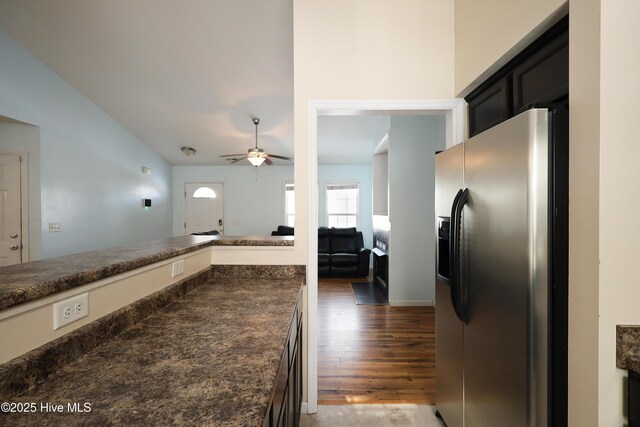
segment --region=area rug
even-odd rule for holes
[[[356,300],[356,304],[361,305],[365,304],[376,305],[384,305],[388,304],[387,299],[381,289],[377,286],[370,282],[352,282],[351,284]]]

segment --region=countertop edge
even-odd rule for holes
[[[130,271],[205,248],[214,246],[233,247],[293,247],[294,241],[292,236],[177,236],[175,237],[140,243],[134,245],[68,255],[0,268],[0,310],[4,310],[24,303],[48,296],[86,284]],[[77,270],[65,275],[55,270],[62,270],[68,265],[72,265]],[[122,252],[122,260],[110,262],[109,258],[114,259],[119,252]],[[96,261],[102,258],[107,259],[103,265],[98,265]],[[52,279],[39,279],[38,275],[43,276],[49,275]],[[136,256],[136,252],[141,252],[141,256]],[[160,248],[154,251],[154,245]]]
[[[178,249],[165,250],[150,255],[119,262],[107,264],[96,269],[91,269],[51,280],[42,282],[28,287],[5,292],[0,292],[0,310],[2,310],[27,302],[51,295],[86,284],[127,272],[172,258],[189,253],[211,246],[210,240]]]

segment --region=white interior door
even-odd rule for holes
[[[185,236],[195,232],[203,232],[216,230],[223,234],[224,228],[223,187],[223,183],[185,183]]]
[[[5,266],[20,263],[22,262],[21,207],[21,167],[20,156],[14,155],[2,154],[0,157],[0,266]]]

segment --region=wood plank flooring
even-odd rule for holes
[[[318,404],[379,403],[418,403],[435,404],[435,313],[433,307],[397,307],[366,305],[356,305],[350,284],[353,279],[320,278],[318,292]]]

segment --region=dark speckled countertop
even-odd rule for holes
[[[0,310],[14,305],[49,295],[87,283],[95,281],[203,248],[211,245],[212,238],[208,236],[182,236],[151,241],[123,247],[87,252],[8,266],[0,268]]]
[[[632,370],[640,373],[640,325],[618,325],[616,332],[617,337],[616,348],[616,353],[617,359],[616,363],[617,367],[621,369]]]
[[[91,282],[115,275],[213,245],[230,246],[293,246],[293,238],[277,236],[222,237],[218,236],[178,236],[127,246],[70,255],[4,267],[0,268],[0,310]]]
[[[294,246],[294,236],[220,236],[215,239],[212,244],[215,246]]]
[[[288,335],[288,330],[300,289],[301,279],[248,279],[226,278],[207,282],[186,295],[57,371],[44,384],[12,400],[16,402],[36,402],[38,410],[36,414],[0,414],[0,424],[19,425],[159,425],[260,426],[265,416]],[[67,413],[68,402],[89,403],[91,411],[87,413]],[[40,410],[42,403],[63,404],[65,413],[48,413]]]

